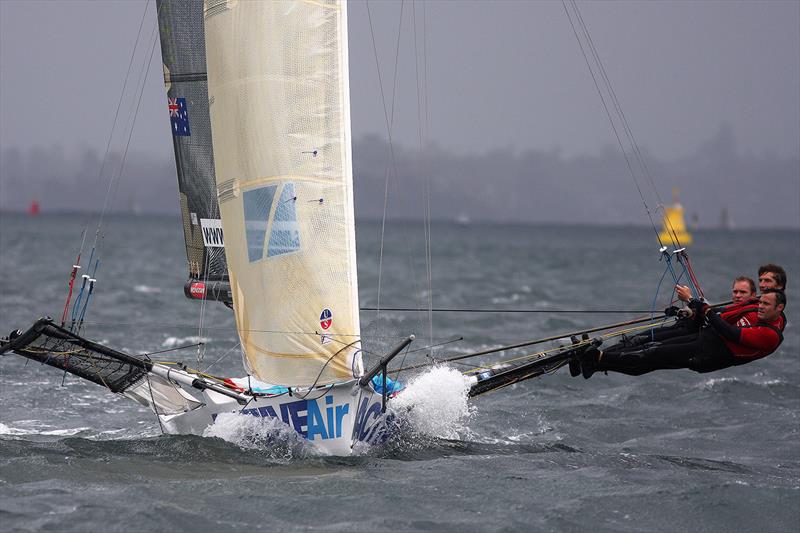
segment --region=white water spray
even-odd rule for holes
[[[203,433],[203,437],[217,437],[234,444],[245,450],[269,450],[272,455],[290,458],[306,447],[302,437],[287,425],[278,419],[271,417],[258,417],[247,414],[231,413],[223,413],[218,415],[214,423],[208,426]]]
[[[428,436],[449,439],[458,438],[466,429],[464,423],[470,414],[468,403],[469,382],[459,371],[447,367],[436,367],[410,380],[404,391],[390,402],[392,409],[410,423],[415,431]]]

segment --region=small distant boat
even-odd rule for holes
[[[726,206],[721,209],[719,227],[724,230],[728,230],[729,231],[734,229],[735,225],[733,220]]]
[[[27,213],[31,216],[35,216],[39,214],[40,210],[40,206],[38,202],[39,201],[33,200],[30,204]]]
[[[659,234],[660,242],[667,243],[677,240],[680,245],[685,246],[692,243],[692,235],[687,231],[685,220],[683,207],[678,200],[679,189],[673,187],[673,204],[664,207],[664,215],[662,229]]]
[[[468,225],[472,222],[469,216],[463,213],[461,213],[455,218],[455,222],[459,225]]]

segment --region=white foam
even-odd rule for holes
[[[728,383],[735,383],[739,381],[736,377],[723,377],[721,378],[711,378],[701,382],[700,387],[705,390],[713,390],[722,385]]]
[[[136,292],[147,294],[161,293],[163,289],[146,285],[136,285],[133,290]]]
[[[517,293],[513,293],[509,296],[504,296],[494,297],[490,300],[494,304],[505,304],[514,303],[519,301],[523,298]]]
[[[72,436],[89,430],[91,428],[85,427],[50,430],[43,430],[35,428],[31,429],[16,428],[2,423],[0,423],[0,435],[9,435],[13,436],[32,435],[59,436]]]
[[[205,337],[195,336],[189,336],[187,337],[169,337],[162,342],[162,347],[166,348],[170,348],[175,347],[180,345],[201,343],[207,343],[210,339]]]
[[[259,450],[270,451],[271,455],[291,457],[296,454],[296,450],[306,448],[302,437],[286,424],[276,418],[270,417],[258,417],[247,414],[231,413],[222,413],[216,418],[214,423],[208,426],[203,433],[203,437],[216,437],[232,443],[246,450]]]
[[[459,371],[446,367],[436,367],[410,380],[404,391],[391,401],[391,405],[394,411],[408,421],[416,432],[429,436],[450,439],[457,438],[466,431],[465,422],[471,413],[468,403],[469,382]]]

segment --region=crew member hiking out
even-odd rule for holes
[[[663,369],[680,369],[685,368],[704,373],[748,363],[773,353],[783,341],[782,332],[786,323],[782,313],[786,303],[784,291],[768,288],[760,297],[757,310],[745,314],[732,324],[707,305],[697,300],[690,301],[690,306],[698,316],[704,316],[709,325],[696,333],[636,346],[616,344],[603,351],[593,346],[586,349],[576,349],[576,356],[580,363],[581,374],[587,379],[598,371],[611,371],[636,376]]]

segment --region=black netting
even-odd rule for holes
[[[106,387],[116,393],[122,392],[145,377],[149,362],[133,356],[116,351],[83,338],[55,325],[48,319],[41,319],[28,330],[6,344],[0,345],[0,353],[10,351],[27,358],[57,368]]]
[[[167,95],[166,110],[180,122],[179,128],[170,118],[172,130],[189,271],[191,277],[201,279],[223,279],[227,277],[227,268],[223,247],[205,247],[202,235],[201,219],[220,219],[216,190],[206,74],[206,64],[204,38],[203,2],[199,0],[157,0],[162,55]]]

